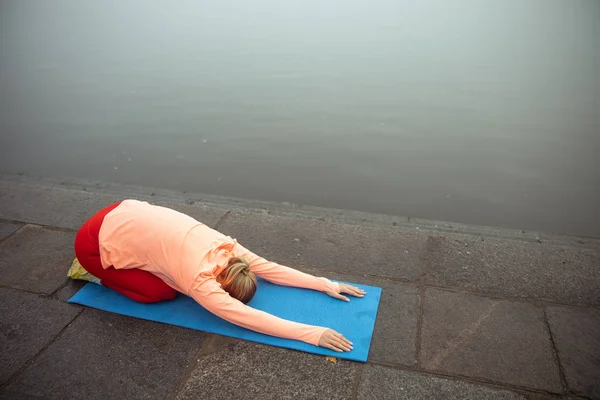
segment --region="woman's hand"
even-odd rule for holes
[[[347,284],[339,283],[340,293],[348,294],[355,297],[363,297],[367,293],[361,289]],[[348,302],[350,301],[348,297],[342,295],[335,292],[330,291],[325,293],[332,297]]]
[[[351,351],[353,348],[352,343],[349,341],[342,335],[331,329],[329,329],[324,332],[319,341],[319,346],[333,350],[337,352]]]

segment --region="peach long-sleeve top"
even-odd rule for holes
[[[303,341],[317,346],[320,338],[327,328],[303,324],[282,319],[252,308],[233,298],[222,289],[216,278],[227,265],[230,257],[247,257],[251,271],[266,280],[276,284],[311,289],[324,292],[331,291],[339,293],[339,285],[324,278],[318,278],[266,260],[250,252],[231,238],[184,214],[168,208],[153,205],[135,200],[125,200],[105,217],[99,233],[100,258],[104,268],[111,266],[117,269],[140,269],[153,273],[174,289],[193,298],[207,310],[234,324],[269,335]]]

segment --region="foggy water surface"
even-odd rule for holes
[[[136,1],[0,0],[0,170],[50,176],[71,176],[216,194],[394,214],[415,217],[583,235],[600,236],[598,204],[600,111],[600,2],[594,0],[330,1]]]

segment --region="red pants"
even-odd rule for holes
[[[124,269],[118,270],[111,266],[105,270],[101,264],[98,238],[100,229],[105,216],[121,203],[117,203],[102,210],[87,221],[78,232],[75,241],[75,250],[76,256],[80,263],[87,271],[101,280],[102,285],[110,288],[136,301],[144,303],[151,303],[166,300],[170,300],[176,297],[177,292],[156,276],[146,271],[134,269]]]

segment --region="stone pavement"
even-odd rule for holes
[[[344,211],[259,202],[76,180],[64,181],[2,174],[0,184],[0,399],[308,399],[551,399],[600,398],[600,240],[557,236]],[[314,274],[383,287],[383,292],[368,364],[345,361],[329,362],[320,356],[267,346],[116,315],[65,303],[82,285],[64,277],[73,257],[73,241],[76,229],[97,210],[124,198],[136,198],[166,205],[187,213],[233,237],[265,257]]]

